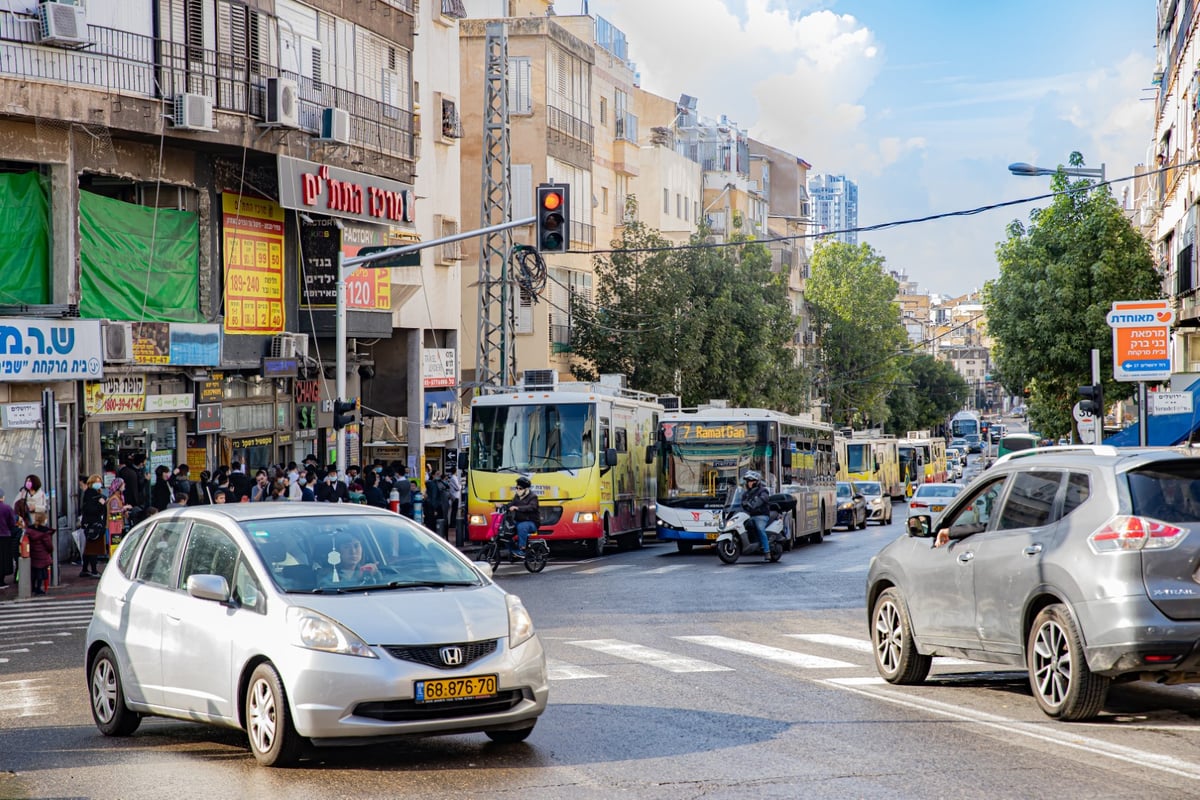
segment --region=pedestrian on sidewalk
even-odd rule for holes
[[[116,478],[109,487],[109,496],[106,503],[107,516],[106,521],[109,543],[114,536],[121,536],[124,532],[128,513],[132,508],[124,499],[125,482],[122,478]]]
[[[6,501],[4,490],[0,488],[0,589],[5,589],[9,586],[6,582],[7,575],[14,573],[14,560],[16,553],[16,546],[21,532],[17,522],[17,518],[13,509]]]
[[[82,527],[84,532],[84,544],[81,555],[82,561],[80,577],[99,577],[98,558],[105,553],[105,532],[106,502],[101,492],[102,484],[100,475],[94,474],[87,478],[88,485],[82,497],[80,510]]]
[[[42,488],[42,482],[37,475],[30,474],[26,477],[23,488],[18,493],[17,502],[19,506],[16,510],[24,523],[31,525],[33,514],[48,514],[48,498]]]
[[[32,586],[31,591],[33,595],[45,595],[48,587],[49,571],[54,559],[54,530],[48,526],[48,515],[44,513],[31,513],[31,524],[27,525],[25,531],[30,550],[30,564],[32,568]]]

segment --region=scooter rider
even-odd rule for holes
[[[766,529],[769,523],[769,492],[763,484],[761,474],[755,470],[749,470],[742,476],[746,486],[741,498],[741,505],[743,510],[750,515],[750,520],[757,529],[759,539],[762,549],[764,561],[770,562],[770,547]]]
[[[514,499],[508,507],[509,511],[513,513],[518,536],[518,551],[514,555],[519,558],[524,558],[526,545],[530,535],[536,532],[538,523],[540,519],[538,496],[531,491],[531,482],[526,476],[520,476],[516,479]]]

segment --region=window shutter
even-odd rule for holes
[[[532,179],[532,164],[510,164],[510,206],[512,219],[524,219],[534,215],[534,205]]]

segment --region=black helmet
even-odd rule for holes
[[[531,487],[531,481],[527,477],[523,476],[519,476],[516,480],[516,486],[520,488],[526,488],[526,489]]]

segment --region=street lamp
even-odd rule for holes
[[[1030,177],[1045,176],[1053,176],[1060,171],[1069,176],[1092,178],[1098,178],[1101,183],[1105,183],[1105,165],[1103,164],[1098,168],[1068,167],[1049,168],[1039,167],[1023,162],[1009,164],[1008,169],[1013,175]]]

